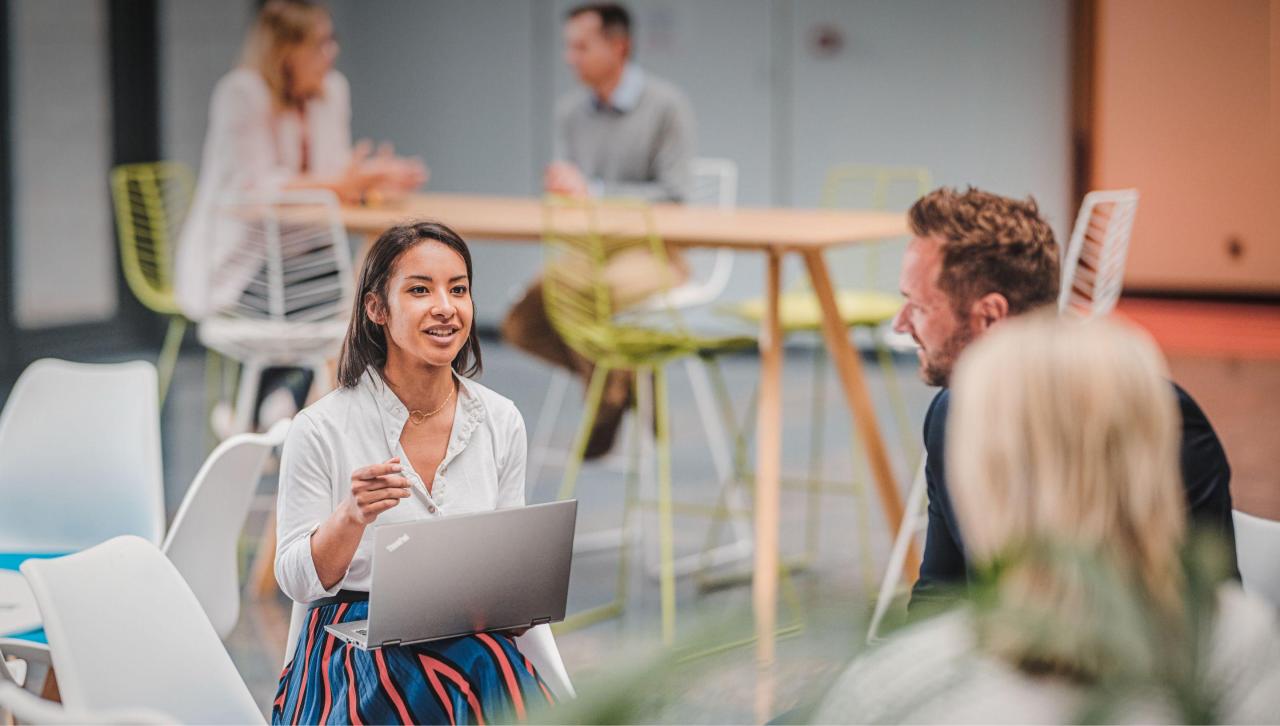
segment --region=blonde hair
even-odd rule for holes
[[[307,100],[292,96],[285,60],[290,51],[303,44],[319,22],[329,17],[328,9],[310,0],[270,0],[263,5],[247,38],[241,57],[241,66],[257,71],[263,78],[271,92],[273,101],[278,109]]]
[[[969,554],[977,566],[997,565],[993,594],[1007,606],[1037,613],[1058,631],[1048,643],[1027,643],[1026,633],[994,619],[984,634],[987,647],[1021,664],[1034,660],[1040,668],[1089,677],[1106,668],[1108,643],[1098,633],[1106,617],[1106,585],[1061,548],[1106,567],[1113,580],[1165,623],[1178,623],[1183,606],[1179,548],[1184,535],[1185,519],[1178,455],[1180,418],[1164,360],[1147,336],[1105,320],[1080,323],[1038,313],[1007,320],[968,348],[954,375],[947,445],[951,491]],[[1093,633],[1074,640],[1071,633]]]

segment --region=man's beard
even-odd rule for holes
[[[926,353],[925,360],[921,367],[921,377],[927,385],[932,386],[945,387],[949,385],[949,378],[956,361],[967,345],[973,340],[974,336],[968,325],[960,324],[953,335],[943,342],[935,354]]]

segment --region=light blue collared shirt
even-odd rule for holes
[[[639,102],[644,89],[645,79],[645,73],[638,65],[628,62],[625,66],[619,82],[610,99],[592,98],[597,110],[603,110],[610,109],[620,113],[627,113],[634,109]]]

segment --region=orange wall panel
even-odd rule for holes
[[[1141,199],[1132,239],[1126,281],[1129,288],[1280,294],[1280,158],[1274,114],[1278,96],[1277,37],[1280,33],[1280,0],[1223,0],[1099,0],[1097,10],[1091,189],[1138,187]]]

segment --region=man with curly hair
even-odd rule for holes
[[[904,257],[899,284],[906,301],[894,322],[894,330],[910,334],[917,344],[921,378],[929,385],[942,387],[931,403],[924,422],[928,500],[928,525],[924,556],[909,608],[913,616],[950,603],[962,592],[969,570],[960,530],[946,486],[945,449],[950,372],[967,345],[1002,320],[1056,303],[1059,289],[1059,249],[1034,200],[1016,200],[974,188],[963,191],[944,187],[934,190],[917,201],[908,212],[912,238]],[[1232,569],[1235,565],[1229,464],[1212,426],[1195,401],[1174,383],[1182,420],[1181,464],[1187,511],[1194,525],[1214,532],[1228,545]]]

